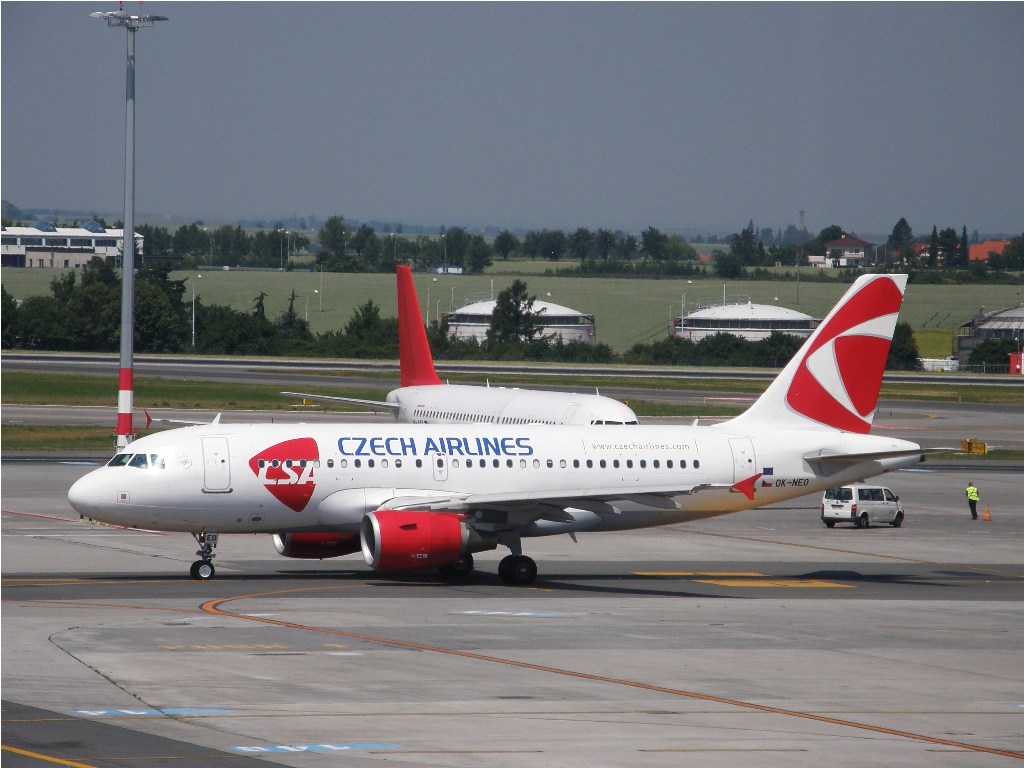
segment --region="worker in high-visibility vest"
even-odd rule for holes
[[[978,520],[977,507],[979,499],[979,493],[978,489],[973,482],[969,482],[967,487],[965,490],[968,503],[973,520]]]

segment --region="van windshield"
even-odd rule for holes
[[[852,489],[844,487],[829,489],[825,492],[825,499],[835,501],[848,501],[852,500]]]

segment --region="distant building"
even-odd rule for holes
[[[86,222],[82,227],[70,228],[57,227],[48,222],[41,221],[30,227],[2,227],[2,254],[0,264],[4,267],[64,269],[82,269],[97,255],[112,264],[119,263],[124,237],[123,229],[108,229],[94,221]],[[136,253],[143,253],[144,237],[135,233]]]
[[[858,268],[864,265],[868,252],[875,248],[874,244],[852,236],[845,236],[825,244],[826,253],[824,256],[812,255],[808,256],[808,265],[820,268]]]
[[[775,331],[803,338],[808,338],[818,324],[817,320],[801,312],[774,305],[754,304],[749,301],[745,303],[728,304],[700,309],[674,321],[673,335],[695,342],[718,333],[729,333],[751,341],[765,339]]]
[[[1009,242],[1004,240],[988,240],[981,243],[970,245],[968,258],[970,262],[979,261],[988,261],[991,254],[1002,255]]]
[[[959,326],[957,334],[957,356],[961,364],[965,363],[973,350],[979,343],[991,339],[1013,339],[1019,342],[1024,340],[1024,304],[1018,307],[985,313],[985,307],[970,321]]]
[[[589,344],[596,344],[596,323],[593,315],[585,314],[569,308],[548,302],[534,300],[533,309],[542,327],[538,336],[551,337],[560,337],[564,342],[579,341]],[[474,338],[482,342],[486,337],[496,305],[496,301],[490,300],[467,305],[446,315],[450,336],[457,338]]]

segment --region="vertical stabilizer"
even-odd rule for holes
[[[907,280],[907,275],[865,275],[856,281],[760,398],[742,415],[726,423],[727,427],[797,429],[816,429],[827,428],[864,434],[869,433],[877,404],[881,383]]]
[[[401,387],[428,385],[441,385],[441,381],[436,374],[424,326],[422,320],[411,272],[409,266],[397,266],[396,270],[397,276],[400,371]]]

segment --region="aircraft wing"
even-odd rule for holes
[[[288,392],[279,393],[284,396],[301,398],[304,400],[312,400],[328,402],[337,402],[351,404],[382,411],[393,412],[398,411],[400,406],[396,403],[345,397],[315,394]]]
[[[680,507],[671,497],[692,494],[707,486],[703,484],[688,485],[669,485],[658,487],[647,487],[643,492],[629,493],[620,488],[584,488],[553,491],[527,491],[500,493],[434,495],[419,497],[396,497],[383,502],[378,509],[396,509],[444,511],[466,513],[478,510],[500,510],[522,517],[558,519],[560,509],[582,509],[598,513],[615,514],[614,502],[629,502],[659,509],[674,510]]]

